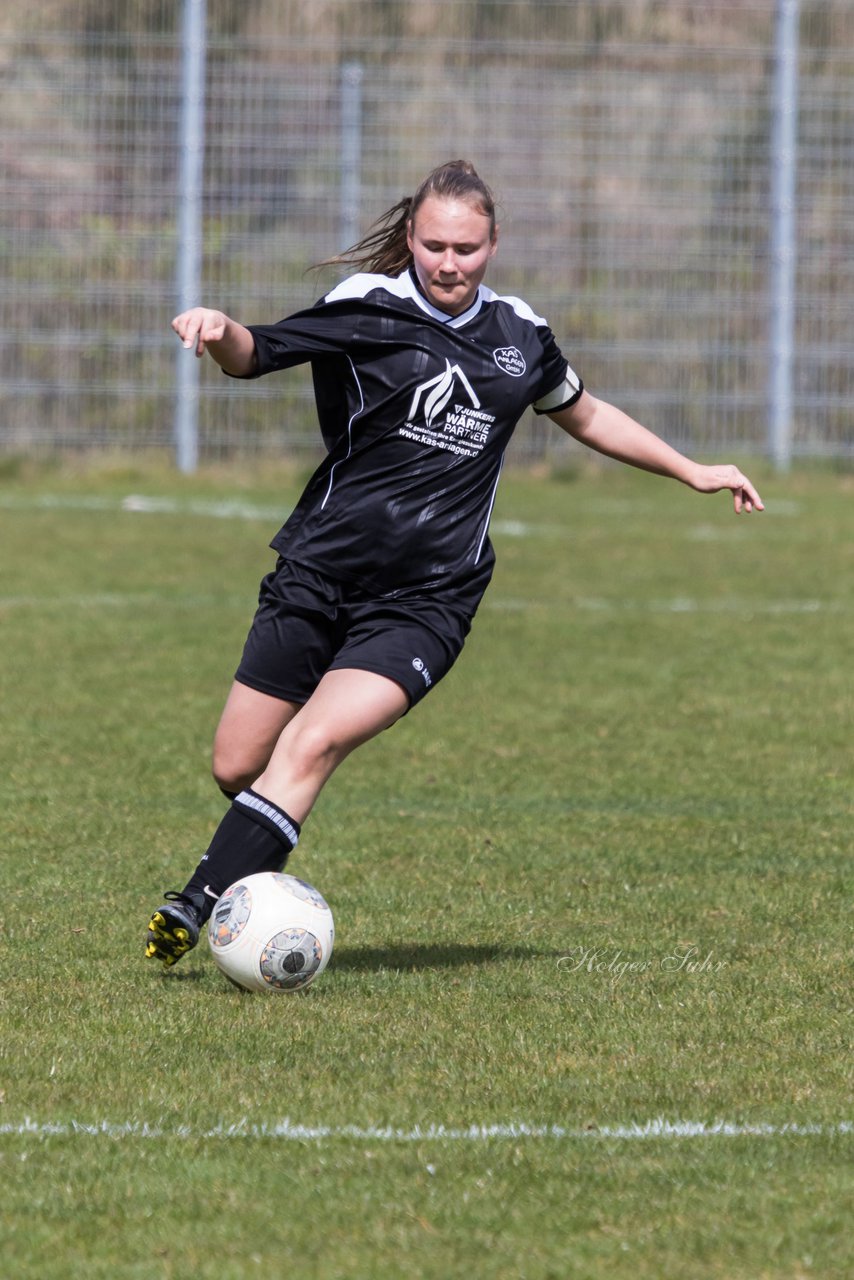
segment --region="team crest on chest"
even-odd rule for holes
[[[514,377],[519,377],[523,376],[527,368],[526,362],[520,350],[514,346],[495,349],[493,353],[493,358],[497,366],[504,372]]]

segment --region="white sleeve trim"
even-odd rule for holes
[[[574,372],[571,367],[567,365],[565,378],[554,390],[533,403],[534,410],[539,413],[546,413],[556,410],[569,404],[577,398],[582,389],[581,379]]]

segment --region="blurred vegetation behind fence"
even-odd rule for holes
[[[618,403],[676,444],[703,452],[764,450],[768,415],[769,215],[773,0],[527,0],[253,0],[208,0],[202,299],[248,322],[275,319],[313,301],[336,277],[305,268],[343,247],[341,99],[345,66],[362,67],[359,231],[443,159],[467,155],[496,190],[501,206],[502,245],[488,282],[501,293],[519,293],[546,317],[591,391]],[[0,449],[25,454],[45,450],[171,447],[177,343],[168,327],[174,310],[180,90],[180,3],[176,0],[44,0],[36,6],[9,0],[0,18],[1,276]],[[800,42],[798,245],[793,444],[794,456],[850,456],[854,450],[850,407],[854,382],[854,4],[802,0]],[[205,361],[201,384],[200,449],[203,460],[265,452],[288,456],[319,448],[307,370],[246,385],[232,384]],[[548,423],[529,421],[520,429],[518,449],[532,457],[563,447]]]

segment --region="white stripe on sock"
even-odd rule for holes
[[[245,790],[239,793],[235,799],[234,803],[251,809],[262,814],[273,822],[291,843],[292,848],[296,846],[299,837],[299,833],[291,821],[285,814],[269,802],[249,791]]]

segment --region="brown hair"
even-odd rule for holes
[[[411,197],[404,197],[374,222],[365,237],[341,253],[315,265],[319,267],[334,265],[351,265],[371,273],[397,275],[413,264],[413,257],[407,243],[408,229],[422,203],[429,196],[466,201],[490,218],[490,235],[494,236],[496,228],[495,198],[469,161],[455,160],[439,166],[430,172]]]

